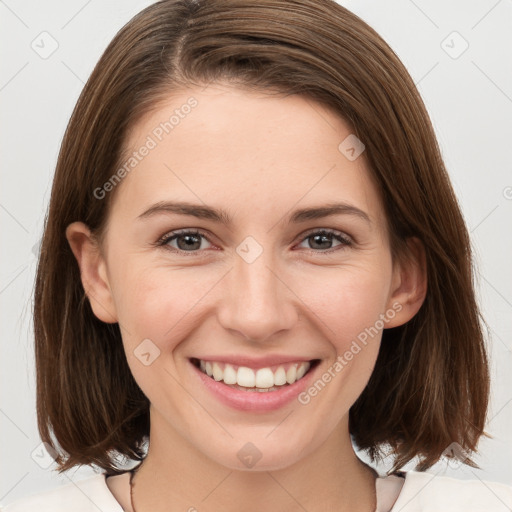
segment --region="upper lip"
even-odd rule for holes
[[[288,355],[269,355],[262,357],[256,357],[236,355],[227,355],[223,356],[215,355],[205,356],[190,358],[192,359],[231,364],[237,366],[243,366],[251,368],[262,368],[280,365],[285,363],[304,362],[312,361],[316,358]]]

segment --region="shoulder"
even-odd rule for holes
[[[17,500],[9,504],[0,507],[0,512],[96,512],[100,510],[103,512],[123,512],[123,510],[110,491],[106,483],[105,473],[101,473],[76,482],[70,482],[59,487]]]
[[[399,496],[391,511],[412,512],[434,512],[445,511],[456,512],[460,511],[483,512],[505,511],[512,509],[512,487],[501,483],[477,479],[465,480],[442,476],[433,473],[409,471],[405,473],[405,481]]]

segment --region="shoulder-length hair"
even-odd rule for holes
[[[149,402],[134,380],[127,363],[118,325],[103,323],[95,317],[83,289],[78,266],[65,237],[65,228],[74,221],[83,221],[101,238],[114,192],[99,200],[97,193],[121,165],[128,129],[174,90],[218,81],[259,90],[303,95],[329,107],[348,123],[352,131],[365,145],[364,159],[382,195],[388,220],[393,258],[405,256],[407,238],[416,237],[425,245],[428,289],[425,301],[416,316],[401,327],[384,330],[375,369],[364,391],[349,411],[350,432],[357,446],[376,460],[391,448],[395,470],[417,457],[419,470],[429,469],[452,443],[458,443],[468,454],[475,451],[484,427],[489,395],[489,371],[480,315],[474,295],[470,238],[448,176],[429,116],[411,77],[395,53],[372,28],[334,0],[162,0],[143,10],[120,30],[104,52],[81,93],[64,136],[57,163],[36,278],[34,313],[38,427],[42,440],[56,450],[59,473],[80,464],[99,466],[111,474],[121,471],[114,460],[120,456],[140,462],[149,431]]]

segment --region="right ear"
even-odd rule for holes
[[[79,266],[81,279],[86,295],[88,298],[95,316],[100,320],[107,323],[115,323],[118,321],[113,297],[108,278],[107,265],[96,240],[92,235],[89,228],[83,222],[73,222],[66,229],[66,237]]]

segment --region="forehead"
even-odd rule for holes
[[[252,217],[257,211],[278,213],[295,205],[299,207],[328,202],[347,201],[368,212],[369,216],[378,219],[383,215],[379,195],[366,166],[363,150],[358,158],[361,148],[350,127],[340,116],[321,104],[300,95],[278,96],[226,86],[216,85],[207,87],[175,91],[133,126],[125,144],[126,153],[124,177],[117,186],[114,202],[117,209],[122,208],[127,215],[142,212],[141,208],[160,201],[180,200],[217,206],[240,215]],[[347,153],[347,148],[356,150]]]

